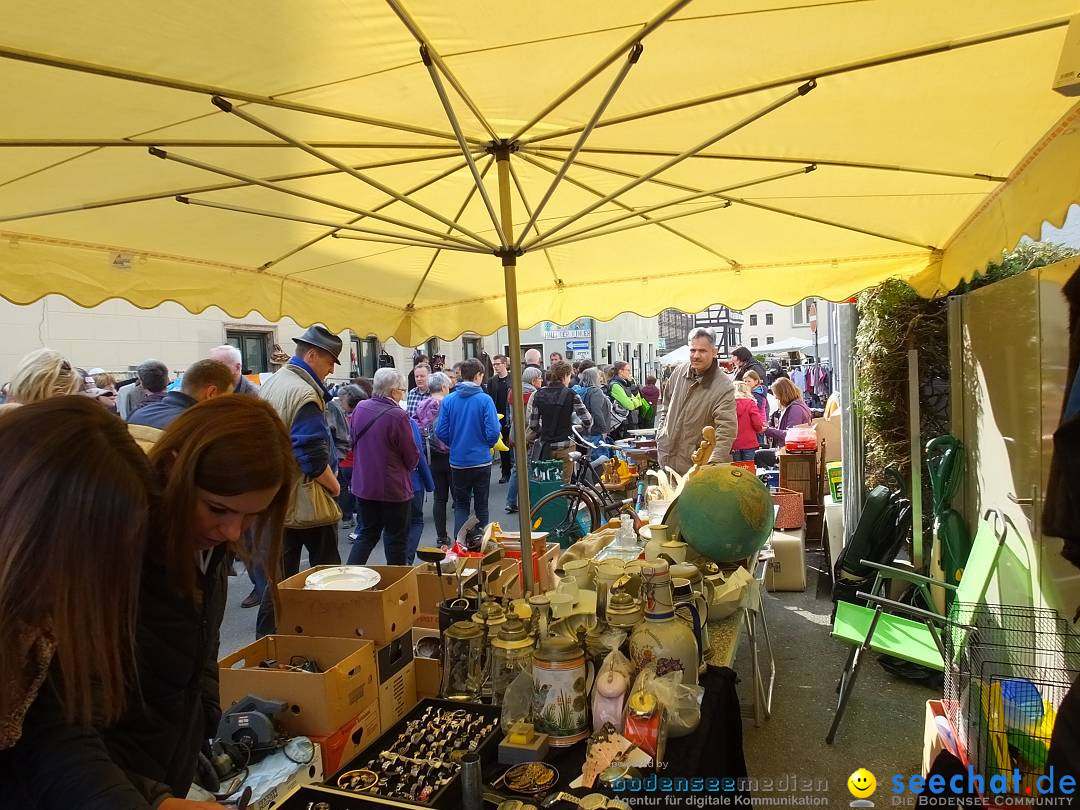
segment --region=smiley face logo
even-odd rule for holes
[[[847,782],[848,789],[851,794],[858,799],[864,799],[873,794],[876,788],[876,780],[873,774],[864,768],[860,768],[851,774]]]

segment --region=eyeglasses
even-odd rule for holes
[[[403,388],[395,388],[391,390],[395,391],[405,393],[407,389]]]

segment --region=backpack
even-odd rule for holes
[[[634,429],[639,426],[640,416],[638,410],[628,410],[612,396],[612,389],[615,383],[613,381],[608,383],[604,390],[612,404],[612,436],[624,430]],[[633,397],[634,393],[625,385],[620,383],[629,396]]]

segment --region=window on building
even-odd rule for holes
[[[373,337],[360,338],[352,337],[352,376],[358,376],[372,378],[379,365],[379,344],[377,339]]]
[[[429,358],[434,358],[439,352],[440,346],[438,338],[430,338],[425,345],[425,352]]]
[[[263,331],[226,330],[226,342],[235,347],[241,352],[241,362],[243,374],[270,372],[268,361],[268,343],[271,333]]]
[[[481,356],[482,350],[482,339],[478,337],[462,337],[462,358],[467,359]]]
[[[757,326],[758,322],[758,316],[755,314],[751,314],[749,317],[749,326]]]
[[[795,305],[791,308],[792,326],[803,326],[808,325],[809,321],[806,310],[807,303],[805,300]]]
[[[771,313],[765,313],[765,325],[773,325],[774,321],[774,315]]]
[[[759,339],[756,337],[752,337],[750,340],[750,347],[753,348],[757,347],[759,343]]]
[[[771,337],[766,337],[766,345],[770,345],[774,343],[774,338],[770,336]]]

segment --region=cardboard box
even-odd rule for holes
[[[311,738],[321,750],[324,769],[327,775],[335,774],[344,768],[371,744],[375,742],[381,735],[380,708],[379,702],[375,701],[357,717],[352,719],[332,735],[322,736],[315,736]]]
[[[413,651],[413,638],[411,629],[388,644],[378,648],[376,652],[379,686],[380,719],[382,730],[388,730],[417,703],[416,682]]]
[[[435,658],[421,657],[416,650],[416,644],[419,639],[431,636],[438,638],[438,631],[418,627],[414,627],[412,631],[412,640],[414,647],[414,656],[416,687],[417,698],[421,700],[428,697],[438,697],[441,689],[441,660]]]
[[[329,735],[377,700],[378,688],[375,643],[366,640],[291,636],[267,636],[220,660],[219,665],[219,685],[221,705],[224,709],[249,694],[288,702],[288,708],[275,719],[291,735]],[[259,668],[259,663],[271,659],[287,665],[297,657],[314,660],[324,671],[317,673]]]
[[[277,622],[279,630],[296,635],[368,639],[382,645],[410,630],[419,611],[416,569],[409,566],[368,566],[382,575],[377,587],[364,591],[339,591],[305,590],[307,577],[327,566],[312,567],[278,584],[281,612]]]
[[[411,659],[407,665],[398,671],[379,687],[380,695],[380,721],[383,729],[388,730],[409,712],[418,703],[416,687],[415,662]]]
[[[770,540],[775,556],[768,568],[765,580],[767,591],[804,591],[806,587],[805,540],[805,531],[800,529],[785,532],[780,530],[774,531]]]
[[[443,571],[442,584],[445,589],[440,588],[439,577],[434,571],[434,566],[426,564],[417,567],[418,604],[419,608],[413,625],[438,629],[438,607],[443,598],[443,592],[451,599],[456,597],[459,583],[458,574],[465,570],[463,576],[468,577],[468,572],[475,572],[477,566],[474,560],[459,558],[454,561],[449,561],[441,566]]]

